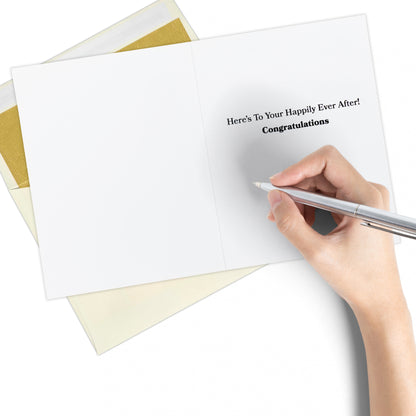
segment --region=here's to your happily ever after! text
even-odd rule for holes
[[[280,133],[301,128],[318,126],[322,125],[326,125],[330,123],[330,118],[324,118],[319,119],[309,118],[305,120],[296,121],[292,123],[280,124],[277,125],[273,122],[291,117],[297,117],[297,118],[317,115],[324,112],[352,108],[356,107],[360,105],[360,97],[353,100],[349,99],[343,99],[330,103],[318,103],[313,105],[309,104],[298,108],[293,108],[289,107],[279,111],[266,111],[259,113],[255,113],[238,117],[229,117],[225,120],[228,126],[234,126],[249,123],[261,123],[261,132],[265,134],[274,133]]]

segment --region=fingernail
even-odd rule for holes
[[[273,211],[274,207],[280,203],[282,199],[281,192],[277,190],[273,190],[268,193],[268,198],[272,209]]]
[[[277,172],[277,173],[269,177],[270,181],[277,179],[281,174],[281,172]]]

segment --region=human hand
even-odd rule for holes
[[[411,319],[402,290],[396,262],[392,235],[382,231],[366,229],[360,225],[360,219],[332,214],[338,226],[325,237],[310,228],[314,221],[314,208],[297,204],[284,192],[273,190],[268,194],[271,207],[269,219],[275,222],[282,233],[298,248],[305,258],[349,304],[356,315],[362,334],[366,352],[370,398],[370,411],[372,416],[397,415],[416,415],[416,403],[414,395],[416,387],[416,352]],[[330,196],[382,209],[389,209],[389,194],[384,186],[366,181],[333,146],[325,146],[269,179],[275,186],[294,186],[308,190],[321,192]]]
[[[271,208],[269,219],[276,222],[278,228],[299,250],[304,257],[333,288],[341,296],[347,301],[356,313],[370,311],[377,314],[388,311],[393,307],[400,308],[406,305],[401,286],[396,262],[392,235],[382,231],[369,230],[360,225],[360,220],[346,216],[332,214],[338,226],[325,237],[310,228],[314,221],[314,208],[297,204],[284,192],[273,190],[268,195]],[[382,209],[389,209],[389,193],[384,186],[366,181],[333,146],[324,146],[295,164],[272,176],[269,181],[275,186],[293,186],[312,191],[317,191],[330,196]]]

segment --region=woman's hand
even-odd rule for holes
[[[311,228],[314,218],[314,208],[295,204],[291,198],[283,192],[274,189],[268,194],[271,207],[269,219],[275,221],[281,232],[298,248],[305,258],[351,306],[359,323],[366,351],[369,383],[371,416],[416,416],[416,350],[410,316],[402,290],[396,263],[392,236],[386,232],[366,229],[360,225],[360,220],[345,216],[333,215],[338,227],[324,237]],[[389,194],[383,186],[368,182],[354,169],[333,146],[325,146],[302,160],[270,178],[272,184],[279,186],[294,186],[308,190],[321,192],[334,197],[382,209],[389,209]]]
[[[350,305],[353,310],[374,312],[387,310],[392,306],[401,306],[405,304],[396,263],[392,234],[381,231],[370,230],[360,225],[360,220],[346,216],[332,215],[338,226],[325,237],[310,228],[314,221],[314,208],[297,204],[286,194],[274,189],[268,195],[271,207],[269,219],[276,222],[278,228],[300,251],[305,258]],[[271,183],[277,186],[294,186],[338,198],[382,209],[389,209],[389,193],[384,186],[366,181],[334,147],[326,146],[309,155],[299,162],[276,174],[270,178]]]

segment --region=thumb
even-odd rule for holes
[[[301,252],[306,259],[311,257],[318,251],[319,251],[324,243],[322,236],[311,228],[306,222],[293,200],[285,193],[278,190],[273,190],[268,193],[268,197],[273,215],[278,228],[283,235]]]

